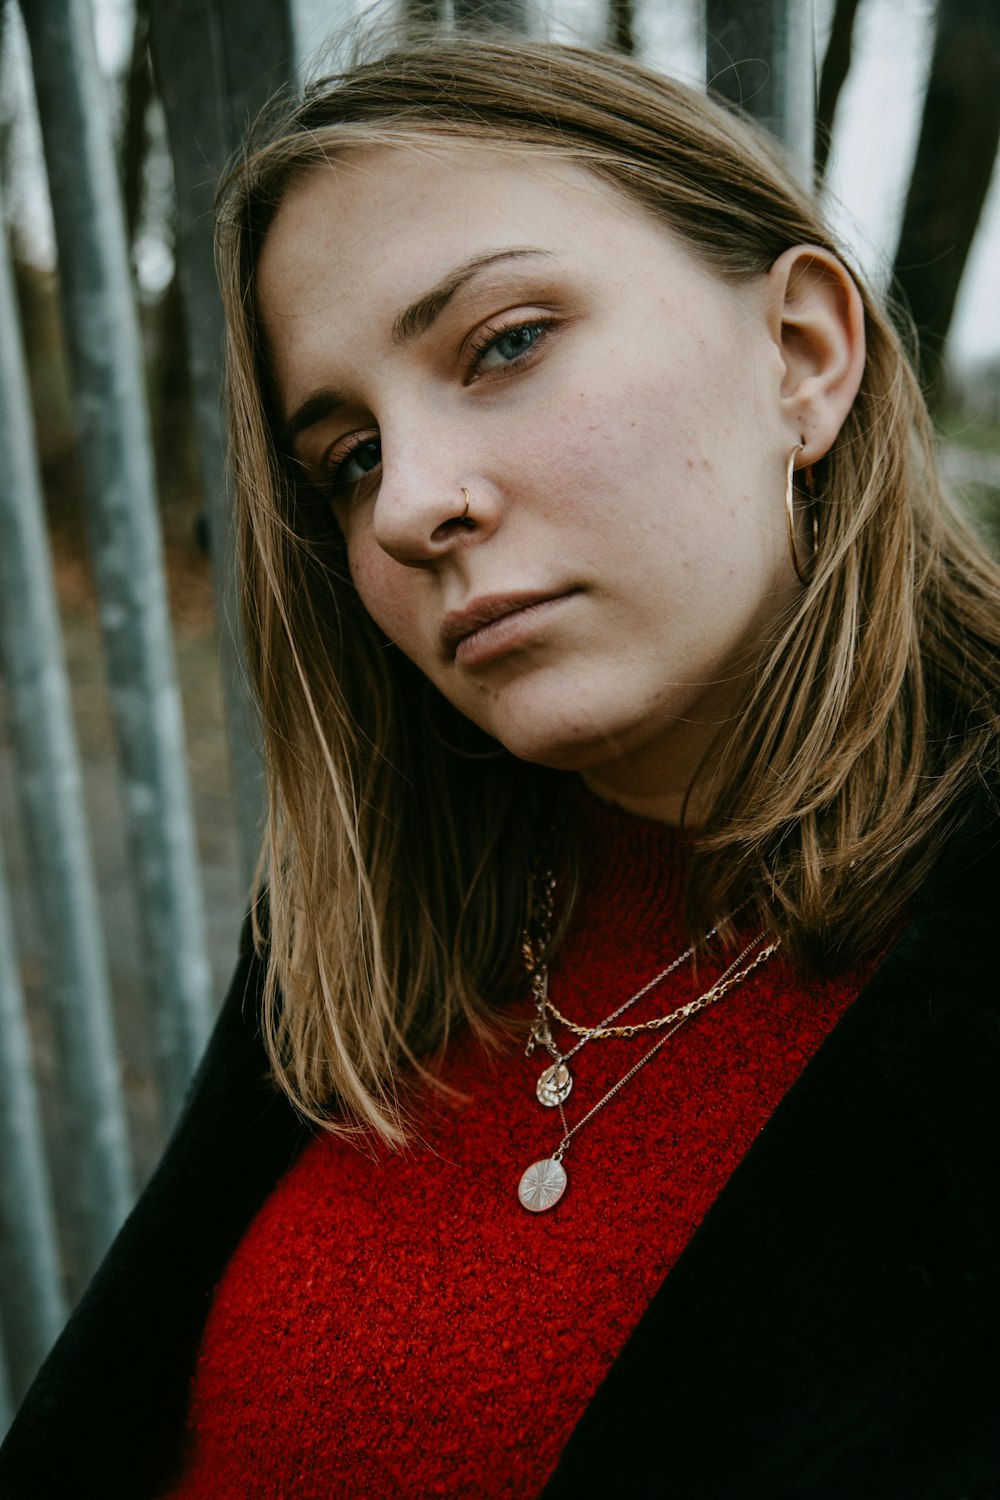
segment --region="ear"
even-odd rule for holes
[[[864,306],[854,279],[836,256],[821,247],[803,244],[786,250],[768,271],[768,317],[770,332],[780,353],[782,370],[779,398],[782,417],[788,429],[789,449],[800,443],[803,451],[796,458],[796,468],[815,463],[831,449],[857,394],[865,365]]]

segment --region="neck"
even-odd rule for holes
[[[613,754],[579,770],[585,785],[601,800],[639,816],[671,824],[697,827],[705,821],[709,805],[703,789],[711,785],[713,768],[723,748],[733,712],[733,703],[727,699],[674,722],[667,733],[630,746],[617,745]]]
[[[641,817],[679,826],[683,820],[688,823],[697,822],[694,812],[694,802],[692,798],[685,809],[683,791],[659,790],[640,791],[615,785],[613,779],[585,772],[581,778],[590,791],[602,801]]]
[[[682,758],[670,757],[667,765],[656,752],[625,757],[581,772],[582,781],[599,799],[632,814],[674,825],[696,827],[703,821],[707,809],[705,797],[700,790],[702,778],[694,785],[699,769],[704,770],[706,752],[710,753],[710,741],[690,747],[691,753]]]

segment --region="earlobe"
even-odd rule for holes
[[[770,330],[780,352],[782,370],[779,399],[788,428],[789,442],[802,444],[797,466],[815,463],[831,449],[858,392],[865,364],[864,306],[858,288],[845,266],[835,255],[819,246],[797,245],[784,252],[768,271]]]

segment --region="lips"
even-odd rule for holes
[[[462,609],[450,612],[443,619],[440,631],[441,645],[446,654],[453,658],[464,642],[481,630],[506,618],[519,615],[540,605],[551,603],[566,597],[575,590],[519,592],[507,594],[484,596],[475,599]]]

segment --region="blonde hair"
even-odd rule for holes
[[[517,985],[521,934],[530,914],[533,868],[547,836],[565,852],[573,831],[551,811],[563,805],[566,778],[499,751],[449,707],[371,622],[354,594],[335,522],[282,451],[254,303],[255,265],[272,220],[293,181],[351,144],[444,137],[551,153],[581,165],[648,210],[718,276],[735,282],[762,274],[789,245],[812,242],[838,252],[814,205],[759,134],[708,99],[621,58],[558,45],[459,39],[399,48],[320,84],[238,163],[224,190],[217,241],[227,315],[229,392],[248,657],[263,717],[270,805],[265,851],[269,959],[263,1023],[275,1074],[303,1115],[337,1130],[367,1125],[390,1142],[404,1138],[398,1080],[463,1019],[485,1032],[496,1001]],[[688,897],[693,931],[704,931],[748,899],[800,962],[836,966],[874,952],[891,936],[976,785],[996,783],[1000,628],[997,569],[944,504],[921,393],[886,315],[863,288],[869,353],[860,391],[833,450],[815,469],[817,540],[810,581],[698,786],[706,816],[699,830]]]

